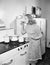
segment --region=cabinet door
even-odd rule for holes
[[[27,52],[25,51],[21,53],[20,53],[17,55],[16,56],[15,61],[15,65],[27,65],[25,64],[26,56]]]
[[[3,65],[15,65],[15,60],[14,56],[10,58],[3,61],[2,64]]]
[[[15,65],[15,57],[17,56],[15,56],[17,52],[16,51],[17,48],[16,48],[14,49],[13,49],[4,53],[0,55],[0,65],[7,65],[5,64],[10,65]]]
[[[23,46],[23,49],[18,52],[20,53],[16,54],[16,59],[15,57],[16,61],[15,59],[15,65],[26,65],[27,61],[26,63],[27,59],[26,60],[27,55],[28,45]]]
[[[0,55],[0,62],[2,60],[3,61],[12,57],[16,54],[16,49],[14,49],[9,51],[8,51]]]

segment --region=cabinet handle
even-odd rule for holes
[[[12,59],[7,63],[1,64],[4,65],[10,65],[13,61],[13,59]]]
[[[22,54],[19,55],[22,56],[26,54],[28,53],[26,52]]]

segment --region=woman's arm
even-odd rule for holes
[[[43,33],[39,27],[40,26],[36,26],[30,36],[32,38],[36,40],[39,39],[41,39],[43,35]]]
[[[35,40],[41,39],[42,38],[42,34],[37,35],[37,34],[32,33],[30,36],[30,38],[34,39]]]

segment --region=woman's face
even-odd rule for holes
[[[37,23],[33,20],[29,20],[28,23],[28,24],[32,25]]]
[[[28,19],[28,24],[32,25],[37,23],[35,22],[37,21],[33,20],[33,17],[29,14],[26,15]]]

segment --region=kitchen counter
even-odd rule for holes
[[[16,47],[11,46],[13,45],[9,46],[10,47],[3,52],[3,50],[1,54],[0,52],[0,65],[18,65],[16,64],[21,65],[26,65],[26,60],[28,59],[26,59],[28,51],[29,45],[29,43],[24,44],[18,46],[20,47],[14,46]]]
[[[0,65],[7,65],[5,64],[10,65],[18,65],[16,64],[21,65],[26,65],[27,63],[27,58],[29,46],[29,42],[28,42],[24,44],[21,44],[14,46],[11,44],[10,45],[8,44],[5,45],[5,43],[3,46],[7,46],[3,48],[2,46],[2,50],[0,53]],[[3,52],[3,50],[4,50],[4,51]],[[12,62],[11,63],[11,61],[12,61]]]

